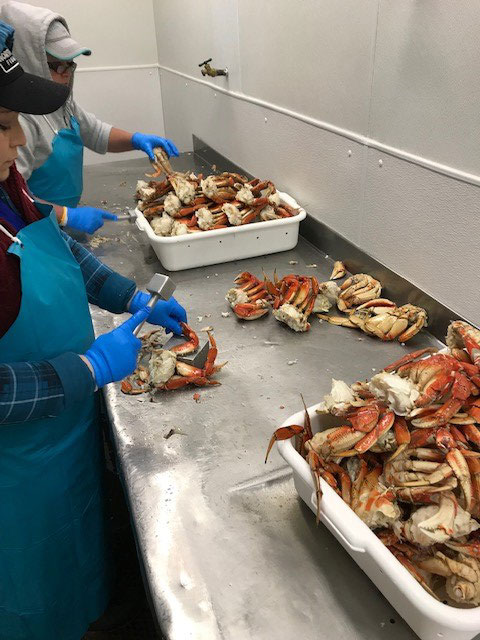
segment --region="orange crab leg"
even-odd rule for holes
[[[181,322],[183,333],[189,340],[181,344],[174,347],[169,350],[178,355],[183,355],[191,353],[197,349],[199,344],[199,340],[197,335],[191,327],[185,323]]]
[[[389,372],[393,371],[397,369],[401,366],[405,364],[409,363],[425,354],[430,353],[435,353],[439,350],[434,347],[429,347],[427,348],[421,349],[410,353],[396,361],[384,368],[384,371]]]
[[[267,462],[269,454],[275,442],[289,439],[295,436],[299,436],[305,432],[304,426],[296,425],[290,425],[285,427],[281,427],[274,432],[270,440],[267,450],[265,459],[265,463]]]
[[[391,410],[390,412],[385,413],[372,430],[358,442],[354,446],[354,452],[363,453],[372,447],[393,425],[395,419],[395,415]],[[350,455],[350,452],[339,452],[338,456]]]

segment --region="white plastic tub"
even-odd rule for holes
[[[321,520],[392,605],[422,640],[470,640],[480,632],[480,608],[460,609],[446,605],[436,600],[426,592],[374,534],[322,478],[321,483],[323,494],[320,513]],[[309,465],[295,449],[293,439],[277,443],[281,455],[292,468],[296,491],[315,514],[317,510],[315,489]],[[321,422],[325,417],[315,413],[318,404],[308,409],[314,433],[323,429]],[[304,412],[302,411],[287,419],[282,426],[294,424],[304,425]]]
[[[295,200],[286,193],[279,192],[281,201],[299,210],[298,214],[290,218],[256,223],[216,230],[173,237],[165,237],[157,236],[141,212],[136,208],[136,223],[139,229],[146,234],[159,260],[166,270],[175,271],[231,261],[289,250],[298,244],[299,224],[306,216],[305,210],[299,207]]]

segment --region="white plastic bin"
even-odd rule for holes
[[[428,594],[375,535],[331,488],[322,478],[321,483],[323,494],[320,513],[321,520],[409,625],[422,640],[472,640],[480,631],[480,607],[462,609],[443,604]],[[317,510],[315,488],[309,465],[295,449],[293,440],[278,442],[278,448],[281,455],[292,468],[296,491],[315,514]],[[324,429],[321,425],[322,416],[314,412],[319,405],[308,408],[314,433]],[[285,421],[282,426],[294,424],[304,425],[304,411],[295,414]]]
[[[297,246],[300,222],[307,216],[305,210],[299,207],[295,200],[286,193],[279,192],[281,201],[299,210],[298,214],[290,218],[256,223],[173,237],[163,237],[155,235],[149,223],[138,209],[134,210],[137,216],[136,221],[138,228],[146,234],[158,258],[166,270],[175,271],[226,262],[289,250]]]

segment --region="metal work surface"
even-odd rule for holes
[[[115,441],[140,552],[157,619],[166,638],[174,640],[246,640],[279,640],[331,638],[403,640],[416,637],[324,526],[316,527],[314,515],[296,495],[290,472],[275,450],[266,467],[263,461],[271,432],[301,406],[300,392],[309,406],[319,401],[330,388],[331,377],[352,381],[366,377],[408,351],[438,342],[425,332],[403,347],[397,343],[383,343],[354,330],[331,326],[312,317],[310,333],[296,334],[269,315],[251,323],[220,315],[229,309],[224,297],[238,272],[242,271],[313,274],[321,281],[329,278],[333,261],[301,238],[295,251],[169,274],[177,284],[176,297],[187,309],[191,326],[196,330],[212,324],[219,351],[217,362],[229,362],[216,376],[223,386],[158,393],[153,403],[148,396],[124,396],[118,384],[108,386],[106,396]],[[109,266],[144,286],[155,271],[163,271],[149,245],[133,223],[108,221],[97,235],[108,239],[93,250]],[[98,165],[86,170],[84,203],[99,206],[103,199],[107,208],[131,206],[135,183],[149,167],[143,160]],[[97,334],[107,331],[124,319],[96,309],[93,314]],[[177,168],[209,171],[197,157],[185,154],[173,163]],[[201,394],[198,404],[192,397],[197,390]],[[170,429],[179,430],[167,440]]]

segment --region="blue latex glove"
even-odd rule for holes
[[[14,42],[14,29],[8,24],[0,20],[0,49],[3,50],[6,46],[12,53]]]
[[[113,381],[119,381],[134,371],[136,367],[138,354],[141,347],[141,340],[132,334],[134,329],[149,316],[150,309],[143,307],[119,327],[108,333],[99,336],[85,354],[93,369],[98,389]]]
[[[117,221],[117,216],[114,214],[94,207],[84,206],[85,207],[67,208],[67,215],[66,226],[92,234],[101,227],[103,226],[105,219]]]
[[[181,335],[182,329],[180,322],[187,322],[187,315],[185,310],[176,300],[173,296],[167,301],[158,300],[155,305],[148,319],[149,323],[162,326],[169,332]],[[145,292],[139,291],[133,297],[129,305],[129,311],[134,314],[140,309],[146,306],[151,296]]]
[[[132,135],[131,142],[134,149],[144,151],[152,161],[155,159],[153,149],[156,147],[161,147],[166,152],[168,156],[178,156],[179,154],[178,150],[174,143],[171,140],[154,135],[143,134],[139,132],[137,132]]]

